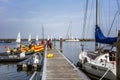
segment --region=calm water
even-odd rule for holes
[[[63,42],[63,53],[72,63],[76,64],[79,60],[78,56],[79,58],[79,54],[81,50],[81,45],[80,47],[81,43],[82,42]],[[85,42],[85,48],[86,50],[89,49],[93,51],[94,49],[94,42]],[[56,45],[59,50],[59,42],[57,42]]]
[[[0,80],[28,80],[31,76],[33,72],[27,71],[29,72],[25,71],[17,71],[17,67],[15,63],[13,64],[9,64],[11,63],[7,64],[0,64]]]
[[[19,71],[17,70],[17,66],[16,64],[18,63],[11,63],[13,64],[9,63],[0,63],[0,80],[4,80],[2,79],[7,80],[29,80],[29,79],[33,73],[33,71]],[[82,43],[78,42],[63,42],[63,54],[69,59],[71,59],[69,60],[75,64],[79,61],[79,58],[78,58],[80,50],[81,50],[81,46],[79,45]],[[8,46],[12,48],[12,49],[17,46],[16,45],[15,43],[0,43],[0,53],[3,52],[4,52],[7,50],[3,47]],[[87,42],[85,46],[87,50],[88,49],[94,50],[94,42]],[[59,42],[56,42],[56,45],[59,50]],[[37,73],[40,74],[40,72]]]

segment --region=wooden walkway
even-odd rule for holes
[[[47,62],[46,67],[46,80],[90,80],[88,78],[84,79],[82,74],[81,76],[79,72],[77,71],[79,70],[76,70],[74,66],[72,66],[70,62],[58,51],[54,46],[53,49],[52,49],[46,52],[49,53],[53,53],[54,55],[54,57],[52,58],[47,58],[46,61]]]

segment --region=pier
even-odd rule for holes
[[[57,47],[53,47],[52,49],[47,51],[46,49],[45,53],[44,66],[43,71],[42,80],[90,80],[85,74],[80,71],[66,58],[60,51],[55,48]],[[49,58],[47,58],[47,54],[49,54],[49,53],[53,54],[53,57]]]

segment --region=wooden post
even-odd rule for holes
[[[62,52],[62,38],[60,38],[60,52]]]
[[[116,62],[116,80],[120,80],[120,31],[119,29],[118,36],[117,45],[117,49]]]

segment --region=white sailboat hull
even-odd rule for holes
[[[93,55],[94,54],[90,53],[84,51],[80,53],[79,56],[80,62],[82,66],[81,69],[82,69],[86,72],[91,75],[95,78],[99,78],[101,80],[102,76],[104,79],[115,80],[116,80],[116,63],[112,64],[109,60],[109,55],[108,54],[104,54],[99,56],[94,59],[92,57]],[[107,58],[104,57],[107,56]],[[92,56],[90,56],[91,54]]]
[[[105,73],[108,69],[108,68],[103,67],[91,64],[91,63],[86,62],[86,63],[82,65],[84,70],[85,70],[85,72],[89,73],[91,75],[100,79]],[[113,75],[113,73],[110,69],[108,72],[104,77],[106,79],[112,80],[116,80],[116,77],[114,73]]]

